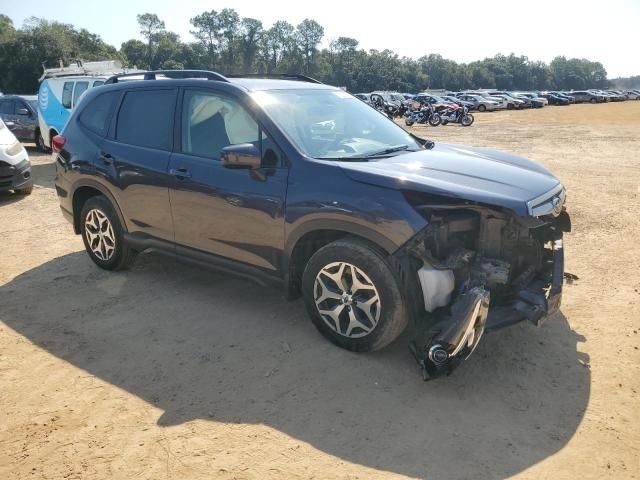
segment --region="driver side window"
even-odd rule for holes
[[[252,143],[260,148],[259,126],[239,103],[233,99],[208,92],[186,90],[184,94],[182,112],[182,152],[188,154],[219,160],[222,148],[232,145],[244,143]]]

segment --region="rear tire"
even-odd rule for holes
[[[106,197],[99,195],[88,199],[83,206],[80,217],[80,230],[86,250],[93,262],[101,268],[108,270],[122,270],[128,268],[134,261],[138,253],[126,244],[124,238],[124,230],[115,209]]]
[[[46,146],[44,142],[44,140],[41,133],[39,129],[37,129],[35,133],[35,141],[38,152],[39,151],[47,153],[49,150]]]
[[[480,104],[478,107],[478,111],[481,112],[485,112],[487,108],[484,104]]]
[[[302,292],[309,316],[320,333],[337,346],[355,352],[366,352],[382,349],[398,337],[408,324],[407,311],[395,277],[384,255],[374,247],[359,239],[349,237],[333,242],[318,250],[311,258],[305,268],[302,279]]]
[[[432,126],[437,126],[441,124],[442,120],[439,114],[435,113],[429,118],[428,123]]]
[[[473,115],[470,114],[466,114],[462,116],[461,121],[462,126],[468,127],[469,126],[473,124],[474,120],[474,119]]]

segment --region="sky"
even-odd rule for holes
[[[140,38],[136,18],[139,13],[154,12],[165,22],[167,29],[178,33],[184,41],[192,41],[189,19],[203,11],[233,8],[242,16],[257,18],[268,28],[275,20],[283,19],[295,25],[305,18],[313,18],[325,28],[324,46],[339,36],[354,37],[364,49],[390,49],[402,56],[416,58],[433,52],[458,62],[468,62],[493,56],[497,53],[524,55],[530,59],[548,62],[556,56],[586,58],[603,63],[610,77],[640,75],[640,56],[637,51],[640,41],[640,0],[609,0],[605,2],[589,0],[483,0],[422,0],[398,2],[331,0],[309,1],[207,0],[111,0],[100,2],[73,0],[0,0],[0,13],[7,15],[20,27],[25,19],[33,16],[72,24],[98,34],[107,42],[119,48],[121,43],[131,38]]]

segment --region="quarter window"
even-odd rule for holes
[[[175,102],[175,90],[134,90],[126,93],[118,115],[116,131],[116,139],[123,143],[162,150],[169,150],[171,144],[173,119]]]
[[[65,82],[63,86],[62,100],[62,104],[64,108],[70,109],[72,105],[72,97],[74,82]]]
[[[84,107],[82,112],[79,117],[80,123],[88,129],[101,136],[106,136],[112,111],[120,92],[109,92],[102,94],[91,100],[89,104]]]

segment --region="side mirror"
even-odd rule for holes
[[[18,114],[16,115],[22,115],[27,116],[31,114],[27,108],[19,108],[16,113]]]
[[[259,151],[252,143],[243,143],[224,147],[221,151],[221,160],[224,167],[229,168],[248,169],[255,170],[261,168],[261,156]]]

